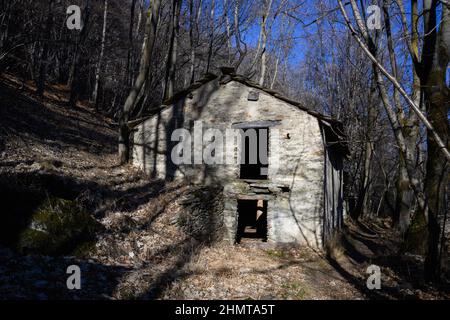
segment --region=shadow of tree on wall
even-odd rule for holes
[[[177,99],[171,106],[172,109],[171,116],[168,121],[161,120],[161,113],[155,116],[156,124],[152,129],[155,132],[147,133],[149,137],[156,137],[154,142],[148,143],[144,143],[138,146],[144,148],[144,166],[146,169],[145,158],[153,158],[153,166],[150,171],[152,176],[156,175],[156,162],[157,155],[163,155],[165,170],[164,181],[172,181],[177,171],[188,178],[189,172],[193,172],[197,173],[194,179],[203,183],[211,183],[221,182],[219,177],[217,165],[207,165],[179,166],[174,164],[171,160],[171,152],[176,143],[171,141],[171,133],[177,128],[184,127],[192,132],[194,121],[205,119],[208,124],[210,120],[213,126],[216,120],[219,126],[231,124],[231,115],[227,115],[227,109],[236,104],[242,97],[244,90],[240,87],[231,94],[226,96],[220,95],[220,101],[215,103],[220,110],[215,110],[214,116],[220,115],[220,119],[215,119],[211,119],[211,115],[205,113],[208,105],[214,103],[211,99],[215,96],[215,92],[221,87],[214,82],[210,82],[197,89],[194,93],[194,100],[192,102],[192,108],[187,115],[186,104],[188,100],[193,98],[187,95]],[[291,191],[289,197],[289,204],[292,216],[303,237],[310,247],[314,245],[309,243],[307,234],[311,233],[315,239],[314,241],[316,247],[325,240],[322,238],[328,236],[330,232],[324,223],[326,219],[328,224],[333,225],[341,223],[343,217],[335,217],[336,213],[332,213],[332,216],[324,218],[322,204],[314,207],[313,212],[307,216],[298,211],[293,204]],[[292,185],[300,178],[295,177],[303,164],[300,156],[295,169]],[[158,145],[158,140],[165,141],[166,146],[165,150],[159,150]],[[321,234],[316,230],[321,222],[324,225]],[[317,225],[316,229],[307,228],[311,223]],[[342,199],[339,199],[340,203],[340,207],[342,210]],[[159,137],[163,131],[165,137]],[[154,147],[147,146],[154,143]],[[201,175],[198,174],[199,170],[201,168]],[[327,221],[331,219],[335,219],[335,221]],[[324,202],[319,199],[318,202]],[[305,144],[305,148],[309,147]],[[336,164],[336,160],[332,163]]]
[[[178,165],[174,164],[172,160],[172,151],[178,142],[172,140],[172,134],[174,130],[179,129],[184,127],[185,117],[185,97],[176,101],[173,105],[172,111],[172,115],[169,122],[164,125],[164,131],[166,134],[165,141],[166,139],[165,168],[165,181],[173,181],[178,167]]]
[[[216,165],[210,165],[204,164],[189,166],[182,165],[180,166],[174,164],[171,160],[171,155],[172,149],[177,143],[171,142],[171,135],[173,131],[178,128],[186,128],[192,133],[195,121],[203,119],[206,108],[211,103],[211,99],[220,87],[218,84],[211,84],[210,86],[206,85],[196,91],[197,96],[193,105],[192,113],[186,115],[186,105],[187,97],[180,98],[173,105],[173,111],[169,120],[165,123],[160,114],[156,115],[157,123],[152,132],[145,133],[148,137],[153,136],[157,138],[151,147],[147,143],[139,144],[135,144],[136,147],[144,148],[145,158],[149,157],[153,159],[153,166],[150,171],[150,176],[158,176],[156,164],[157,155],[164,155],[165,175],[163,181],[168,182],[173,181],[177,171],[189,179],[190,170],[194,169],[196,182],[209,185],[223,182],[216,174],[218,169]],[[171,284],[184,278],[190,274],[185,267],[202,249],[205,245],[209,245],[208,241],[200,241],[197,239],[191,239],[179,243],[166,246],[159,253],[154,254],[158,256],[162,252],[177,252],[176,257],[170,262],[170,266],[165,270],[156,275],[152,275],[148,282],[148,290],[137,298],[139,299],[157,299],[162,297],[166,288],[170,286]],[[231,95],[220,101],[220,119],[213,119],[222,125],[219,129],[227,129],[231,122],[227,113],[227,109],[234,105],[243,95],[244,90],[236,90],[236,94]],[[168,147],[163,151],[157,141],[164,141]],[[206,223],[207,228],[213,226],[213,223]],[[212,229],[205,233],[217,231]],[[164,137],[160,136],[161,132],[164,132]]]
[[[141,140],[148,141],[142,143],[134,142],[133,147],[142,149],[143,158],[138,160],[142,162],[144,171],[154,178],[158,177],[168,182],[173,181],[177,173],[185,176],[194,171],[196,181],[206,183],[206,179],[219,180],[214,178],[217,170],[217,165],[198,164],[188,165],[180,165],[174,164],[171,158],[171,153],[173,149],[178,143],[178,141],[172,141],[172,133],[175,129],[184,128],[188,130],[193,134],[194,122],[203,119],[205,124],[211,120],[211,125],[218,124],[217,129],[225,130],[232,123],[227,110],[237,102],[242,97],[244,90],[240,89],[234,91],[234,94],[225,98],[221,97],[219,109],[220,119],[213,118],[212,120],[204,117],[204,113],[215,94],[221,87],[217,79],[205,84],[194,91],[194,97],[192,98],[189,92],[177,97],[177,99],[168,106],[163,106],[163,109],[140,125],[141,129]],[[171,113],[169,119],[164,119],[162,115],[169,108],[171,108]],[[189,101],[193,106],[188,114],[186,108],[186,104]],[[164,167],[162,170],[158,169],[158,163]],[[148,125],[151,121],[155,121],[155,124]],[[193,152],[190,153],[193,161]],[[146,160],[151,158],[151,162]],[[150,162],[151,167],[147,166]],[[194,142],[192,138],[192,147]],[[160,142],[164,142],[163,146]]]
[[[336,190],[335,178],[338,182],[341,177],[336,177],[336,171],[343,170],[342,157],[337,154],[332,145],[327,145],[328,138],[325,137],[322,129],[323,125],[317,120],[318,125],[321,131],[324,157],[319,160],[323,162],[322,187],[320,195],[317,194],[316,205],[307,212],[300,212],[296,207],[294,195],[292,190],[296,189],[295,184],[301,182],[308,183],[307,179],[303,174],[304,167],[307,165],[304,156],[310,146],[304,142],[301,143],[304,147],[297,152],[297,157],[291,181],[288,199],[291,215],[307,246],[313,249],[323,247],[329,241],[330,241],[343,225],[343,198],[339,196],[336,197],[336,193],[340,195],[342,190],[340,186]],[[313,235],[313,243],[307,235],[307,233]],[[314,230],[307,226],[315,226]]]
[[[35,185],[39,194],[50,195],[73,200],[98,219],[104,218],[107,213],[118,212],[125,214],[134,211],[158,197],[161,193],[172,194],[163,205],[157,206],[146,221],[141,221],[139,225],[119,231],[122,237],[130,233],[151,229],[155,221],[179,195],[176,185],[169,184],[173,177],[169,175],[163,179],[153,179],[143,182],[147,178],[142,175],[124,177],[119,168],[112,166],[94,166],[89,162],[64,162],[61,169],[33,169],[29,168],[36,160],[23,160],[1,161],[0,167],[2,171],[0,182],[2,187],[8,187],[9,181],[15,181],[24,186]],[[107,299],[116,294],[123,279],[133,274],[136,270],[121,266],[107,265],[84,259],[74,259],[64,256],[49,257],[44,255],[37,255],[30,259],[0,245],[0,251],[10,253],[2,255],[0,278],[5,286],[24,289],[23,298],[35,298],[34,294],[46,294],[41,298],[58,299],[74,299],[78,298],[95,299]],[[41,105],[34,100],[21,95],[6,108],[0,109],[3,116],[0,121],[2,125],[0,135],[12,135],[22,138],[24,143],[34,141],[43,147],[64,153],[68,150],[92,152],[97,155],[110,154],[116,150],[115,133],[88,127],[97,123],[90,120],[87,110],[75,111],[56,106],[49,107]],[[142,298],[155,298],[161,296],[166,287],[183,274],[182,268],[208,243],[189,238],[184,241],[177,243],[173,241],[169,244],[159,246],[158,251],[147,258],[149,263],[157,265],[168,262],[166,272],[147,270],[153,276],[148,282],[148,294],[142,294]],[[21,196],[31,200],[27,192],[10,190],[15,194],[11,197],[12,205],[24,215],[24,224],[10,229],[11,247],[26,225],[30,216],[42,202],[41,197],[36,197],[36,201],[21,202]],[[71,264],[80,265],[85,278],[81,285],[90,289],[85,291],[65,293],[66,267]],[[94,175],[86,175],[68,174],[72,169],[83,172],[89,170],[111,170],[110,175],[121,175],[108,180]],[[185,119],[183,110],[169,121],[167,135],[162,139],[170,140],[170,129],[181,127]],[[197,107],[200,115],[214,91],[204,91],[201,99],[205,104]],[[55,275],[42,274],[35,268],[31,268],[31,274],[26,271],[29,267],[29,260],[41,269],[47,269]],[[29,280],[32,285],[40,280],[57,284],[53,285],[38,283],[36,289],[30,290],[24,282]],[[15,172],[15,167],[20,164],[24,166],[24,170]],[[10,270],[13,277],[3,273],[4,270]],[[5,88],[3,94],[9,94],[10,89]],[[12,292],[4,296],[14,296]],[[5,228],[11,225],[1,224]],[[167,255],[173,260],[167,261]],[[166,156],[171,156],[167,151]]]
[[[293,218],[298,229],[301,234],[306,245],[310,248],[316,251],[316,248],[320,246],[321,242],[317,233],[317,229],[312,230],[305,227],[305,224],[311,224],[315,225],[318,223],[317,218],[321,223],[323,220],[323,209],[321,205],[320,206],[321,201],[318,201],[319,205],[314,207],[314,212],[309,214],[306,218],[304,213],[298,211],[298,210],[295,206],[295,201],[293,198],[292,190],[295,189],[294,185],[298,180],[302,180],[301,173],[303,162],[302,156],[305,152],[307,146],[303,143],[304,147],[298,152],[299,155],[295,165],[294,173],[293,174],[288,197],[290,212]],[[306,233],[310,233],[314,235],[314,239],[315,243],[311,243]]]

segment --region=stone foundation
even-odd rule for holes
[[[223,240],[224,236],[224,209],[223,186],[194,186],[190,189],[190,193],[183,198],[180,203],[185,209],[180,215],[177,222],[185,233],[206,244],[211,244]]]

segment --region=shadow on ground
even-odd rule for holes
[[[362,221],[354,222],[348,220],[339,241],[345,254],[339,258],[332,254],[327,256],[328,261],[338,273],[369,299],[422,299],[428,294],[443,297],[450,296],[450,284],[445,282],[431,286],[423,281],[423,257],[402,254],[400,250],[401,239],[398,233],[378,221]],[[366,268],[370,265],[378,265],[381,269],[381,276],[382,286],[381,290],[372,290],[368,289],[366,282],[370,274],[366,274]]]

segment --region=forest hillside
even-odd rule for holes
[[[450,159],[450,2],[442,0],[104,0],[0,0],[0,299],[444,299],[450,299],[449,163]],[[227,130],[238,132],[236,147],[216,150]],[[220,162],[230,156],[239,159],[227,167]],[[196,124],[204,125],[200,135],[195,134]]]

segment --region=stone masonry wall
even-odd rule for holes
[[[263,195],[268,202],[268,241],[276,243],[298,243],[316,247],[321,247],[324,194],[324,148],[318,119],[303,111],[260,90],[258,101],[248,101],[247,97],[250,91],[258,91],[234,80],[222,86],[218,80],[214,80],[193,91],[192,95],[163,110],[160,114],[140,124],[134,134],[133,163],[155,178],[166,179],[183,178],[191,182],[206,184],[220,184],[224,186],[224,222],[226,229],[225,239],[233,243],[237,226],[237,199],[244,197],[262,198],[254,192],[247,182],[239,180],[239,165],[207,165],[201,164],[176,167],[169,165],[171,148],[170,135],[174,127],[183,127],[192,131],[194,121],[201,120],[203,124],[203,129],[214,128],[224,132],[234,124],[240,122],[263,121],[280,121],[269,132],[269,178],[262,187],[268,191]],[[226,150],[237,155],[237,148]],[[201,146],[194,147],[198,150]]]

